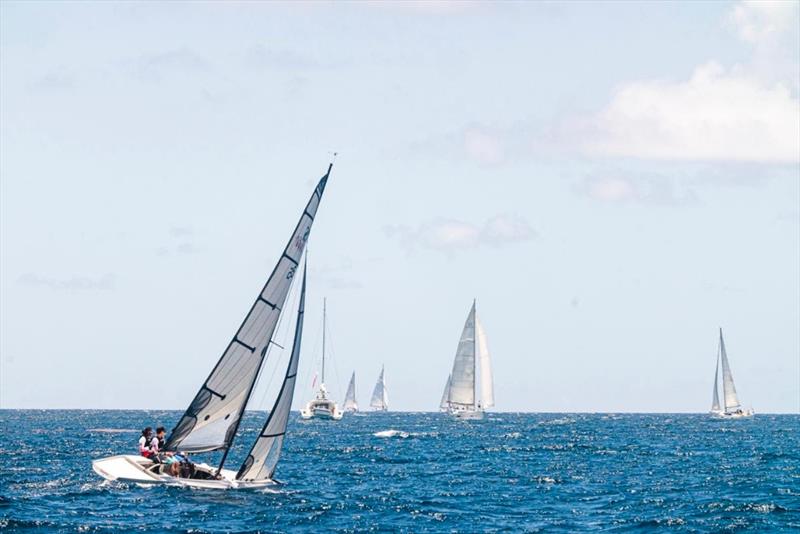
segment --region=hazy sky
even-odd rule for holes
[[[735,2],[426,4],[369,2],[355,4],[14,2],[0,2],[0,292],[0,408],[185,408],[227,344],[274,265],[332,151],[340,151],[311,235],[306,340],[295,407],[307,399],[319,348],[322,298],[327,295],[334,362],[328,382],[340,400],[350,371],[357,370],[359,401],[364,404],[383,363],[392,407],[399,410],[435,410],[473,297],[487,331],[494,364],[498,411],[706,411],[710,407],[718,327],[723,326],[739,397],[758,412],[798,412],[800,402],[800,4]]]

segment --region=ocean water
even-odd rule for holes
[[[63,411],[0,411],[0,527],[6,531],[27,530],[46,532],[138,531],[151,532],[383,532],[571,532],[593,530],[703,532],[730,531],[797,531],[800,527],[800,415],[758,415],[751,420],[717,421],[702,415],[492,414],[482,422],[457,422],[439,414],[382,413],[346,417],[341,422],[298,421],[295,413],[276,477],[283,483],[269,491],[215,491],[162,487],[146,488],[102,481],[91,469],[90,459],[134,451],[141,426],[174,425],[179,412]],[[264,414],[248,413],[228,465],[237,469],[252,436],[261,426]]]

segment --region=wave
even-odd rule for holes
[[[411,434],[407,432],[399,430],[393,429],[388,429],[390,430],[385,430],[373,433],[373,436],[381,438],[392,438],[394,437],[407,438],[411,436]]]

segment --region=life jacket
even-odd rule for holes
[[[142,434],[139,439],[137,445],[139,445],[141,455],[147,457],[151,457],[152,453],[150,449],[150,444],[152,440],[152,434],[149,439],[145,434]],[[143,437],[145,442],[144,445],[144,450],[141,449],[141,441]]]

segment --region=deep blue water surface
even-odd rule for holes
[[[284,484],[271,492],[192,490],[166,487],[146,488],[102,481],[91,469],[90,459],[134,451],[141,426],[174,425],[179,412],[67,411],[0,411],[0,526],[6,530],[231,532],[346,531],[568,532],[605,529],[653,531],[797,531],[800,527],[800,416],[760,415],[745,421],[716,421],[701,415],[493,414],[483,422],[457,422],[438,414],[391,413],[349,417],[337,423],[293,421],[277,475]],[[228,466],[235,469],[264,415],[249,412]]]

